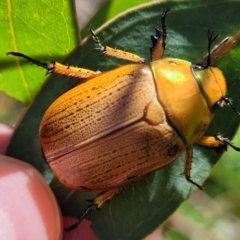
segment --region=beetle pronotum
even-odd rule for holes
[[[227,53],[240,36],[239,32],[232,37],[226,39],[211,51],[211,46],[216,37],[209,30],[208,35],[208,53],[201,63],[193,64],[183,60],[172,58],[163,58],[167,33],[165,21],[166,15],[169,9],[165,9],[162,15],[162,30],[156,30],[156,36],[152,36],[151,62],[147,62],[144,58],[134,54],[102,45],[93,31],[91,32],[98,49],[104,54],[113,57],[129,60],[133,63],[102,73],[86,69],[63,65],[57,62],[46,63],[35,60],[21,53],[13,52],[8,53],[15,56],[22,57],[33,63],[46,69],[48,73],[52,73],[86,79],[83,83],[69,90],[53,102],[44,115],[40,125],[39,136],[45,158],[55,174],[64,185],[77,190],[102,192],[93,201],[80,218],[78,222],[72,226],[68,230],[75,228],[90,210],[101,207],[106,201],[110,199],[125,186],[140,180],[148,174],[157,170],[169,164],[185,151],[186,155],[184,173],[187,180],[201,189],[200,185],[191,179],[190,174],[193,150],[192,145],[196,143],[206,148],[225,149],[228,145],[239,151],[228,139],[219,135],[215,137],[205,135],[213,116],[214,109],[218,106],[230,105],[236,113],[240,115],[226,95],[227,87],[225,78],[218,68],[211,66],[212,61]],[[184,89],[187,83],[188,88]],[[197,108],[198,114],[195,114]]]

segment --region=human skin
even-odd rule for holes
[[[62,230],[75,223],[78,219],[67,217],[62,217],[58,204],[51,190],[40,173],[32,166],[20,160],[8,157],[4,155],[12,134],[13,132],[13,128],[0,123],[0,199],[0,238],[13,240],[17,239],[32,240],[32,239],[39,240],[61,240],[97,240],[97,238],[90,227],[92,223],[84,219],[79,226],[79,227],[69,232]],[[161,240],[161,229],[159,229],[147,237],[145,240]]]
[[[86,220],[83,221],[77,229],[66,233],[63,228],[75,223],[76,219],[67,217],[62,218],[60,210],[56,200],[51,190],[40,173],[30,165],[22,161],[5,156],[4,154],[13,132],[12,128],[4,124],[0,124],[0,162],[1,166],[0,171],[0,238],[13,240],[18,239],[36,239],[42,240],[46,239],[57,240],[61,239],[68,240],[78,239],[83,240],[94,240],[98,239],[94,235],[90,227],[90,222]]]

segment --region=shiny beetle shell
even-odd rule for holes
[[[159,169],[175,160],[186,148],[187,144],[195,142],[203,136],[214,116],[210,110],[214,96],[210,95],[208,103],[199,88],[196,77],[193,73],[189,62],[177,59],[162,59],[148,64],[132,64],[123,66],[101,74],[73,88],[58,98],[49,108],[44,115],[40,127],[39,135],[45,156],[50,166],[60,181],[67,186],[74,189],[96,191],[105,191],[122,187],[139,180],[148,174]],[[203,84],[208,89],[207,84],[216,86],[215,77],[212,73],[213,67],[204,70],[211,80]],[[217,72],[221,77],[218,91],[225,96],[226,88],[226,80],[217,68]]]
[[[107,46],[103,46],[94,31],[90,30],[97,49],[104,55],[130,61],[132,64],[122,66],[104,73],[100,73],[89,69],[62,64],[57,62],[45,63],[18,52],[9,52],[8,54],[23,58],[34,64],[46,69],[48,73],[53,73],[78,78],[81,83],[62,95],[53,102],[45,113],[40,124],[39,136],[44,156],[58,179],[65,185],[75,190],[95,191],[99,192],[82,214],[76,223],[66,229],[70,230],[75,229],[90,211],[103,206],[105,202],[120,192],[123,187],[139,180],[177,159],[179,155],[185,152],[185,157],[183,173],[187,181],[202,190],[201,184],[194,181],[191,177],[191,168],[193,157],[193,143],[209,149],[220,150],[226,150],[228,146],[240,152],[240,147],[235,146],[230,140],[219,134],[215,136],[209,136],[205,134],[213,118],[214,109],[228,104],[240,118],[240,114],[226,95],[227,89],[226,79],[218,68],[212,66],[213,62],[229,52],[234,44],[240,39],[240,31],[234,35],[225,39],[211,50],[212,45],[217,36],[212,31],[208,30],[208,52],[201,62],[194,64],[184,60],[173,58],[163,58],[166,44],[167,28],[165,22],[166,14],[171,10],[167,8],[163,11],[161,18],[162,26],[161,30],[157,29],[155,35],[151,36],[152,44],[150,51],[151,62],[136,54]]]

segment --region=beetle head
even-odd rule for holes
[[[212,111],[217,105],[222,106],[223,106],[222,99],[224,99],[227,91],[227,85],[226,80],[221,70],[215,67],[208,67],[208,68],[200,70],[196,70],[195,68],[192,68],[193,72],[193,74],[198,83],[200,90],[205,98],[209,108]]]
[[[202,62],[196,64],[192,64],[192,70],[196,80],[197,80],[200,88],[208,104],[210,110],[214,110],[218,106],[222,107],[225,105],[229,105],[234,111],[240,119],[240,112],[238,112],[232,103],[230,99],[225,97],[227,90],[227,83],[225,78],[223,75],[221,70],[215,67],[211,66],[213,62],[221,58],[225,55],[230,52],[231,49],[234,45],[240,38],[240,30],[234,35],[230,37],[225,38],[221,43],[217,45],[211,50],[212,43],[215,41],[218,35],[214,36],[212,31],[208,30],[208,54],[203,58]]]

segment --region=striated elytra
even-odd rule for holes
[[[176,159],[181,153],[186,152],[184,174],[188,181],[200,188],[202,186],[192,180],[190,176],[193,151],[193,144],[196,143],[206,148],[225,149],[228,145],[239,151],[228,139],[221,136],[204,136],[213,118],[214,112],[217,106],[230,105],[236,113],[240,115],[226,96],[227,88],[226,80],[221,70],[211,65],[213,61],[227,53],[240,36],[239,32],[230,38],[226,39],[211,51],[212,42],[216,39],[212,32],[208,31],[208,54],[200,63],[194,64],[184,60],[173,58],[163,58],[167,33],[165,22],[165,18],[169,8],[162,13],[162,30],[156,30],[156,36],[152,36],[151,60],[150,64],[140,56],[102,45],[95,33],[91,31],[94,40],[102,53],[110,56],[128,60],[134,62],[103,73],[101,73],[86,69],[63,65],[57,62],[48,64],[40,62],[20,53],[10,52],[10,54],[22,57],[33,63],[43,67],[49,72],[84,79],[82,83],[66,92],[53,102],[43,116],[39,130],[39,136],[45,158],[58,179],[65,185],[76,190],[101,192],[87,209],[77,223],[68,229],[74,229],[91,209],[99,208],[125,186],[140,180],[149,174],[169,164]]]

